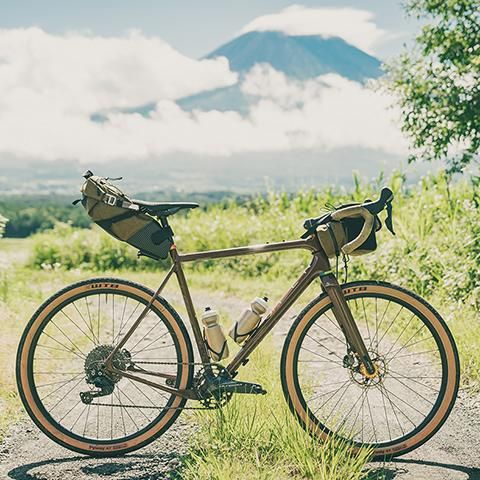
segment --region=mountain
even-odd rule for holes
[[[335,73],[354,81],[363,82],[370,78],[378,78],[381,74],[380,61],[374,57],[351,45],[339,37],[325,38],[318,36],[290,36],[279,32],[267,31],[265,32],[249,32],[234,39],[208,54],[206,58],[226,57],[229,61],[231,70],[240,73],[240,80],[256,64],[262,63],[271,65],[274,69],[283,73],[290,78],[300,80],[305,80],[329,73]],[[218,110],[222,111],[235,110],[243,114],[247,112],[249,105],[256,99],[242,93],[239,83],[232,86],[220,88],[200,93],[180,99],[177,103],[185,110]]]
[[[249,32],[238,37],[210,53],[206,58],[212,58],[223,56],[228,58],[231,70],[242,73],[246,72],[258,63],[268,63],[275,69],[284,73],[289,77],[304,80],[328,73],[336,73],[351,80],[362,81],[368,78],[376,78],[381,74],[380,61],[337,37],[329,38],[324,38],[320,36],[289,36],[279,32],[265,31],[267,32]]]

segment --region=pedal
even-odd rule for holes
[[[234,380],[220,376],[209,386],[209,390],[213,393],[215,391],[219,391],[227,393],[254,394],[259,394],[263,395],[267,393],[261,385],[254,383]]]

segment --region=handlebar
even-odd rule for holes
[[[366,202],[361,205],[366,208],[370,213],[375,214],[379,213],[393,200],[394,196],[392,190],[387,187],[383,187],[381,191],[379,199],[375,202]]]

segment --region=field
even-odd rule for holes
[[[384,227],[378,236],[379,248],[374,254],[349,260],[348,279],[377,279],[399,284],[424,296],[441,312],[455,336],[461,357],[463,390],[477,391],[480,383],[480,366],[478,309],[480,305],[480,225],[478,221],[479,192],[468,182],[449,185],[442,176],[424,179],[415,187],[407,187],[402,176],[396,175],[388,182],[395,192],[394,213],[395,238]],[[278,342],[272,337],[265,350],[253,356],[241,377],[262,383],[271,394],[265,397],[242,398],[232,402],[222,413],[198,414],[192,419],[199,425],[183,464],[182,478],[237,478],[279,478],[355,479],[364,477],[369,451],[353,457],[343,445],[334,442],[320,447],[301,431],[287,412],[278,378]],[[14,384],[14,355],[20,334],[35,308],[47,297],[66,284],[80,279],[103,275],[126,277],[154,288],[167,265],[136,258],[135,250],[110,238],[98,229],[77,229],[65,224],[59,224],[53,229],[26,239],[0,239],[0,301],[1,349],[0,432],[6,433],[9,424],[22,416]],[[328,190],[299,192],[296,196],[275,193],[240,204],[231,201],[176,218],[172,222],[179,248],[185,252],[299,238],[304,218],[319,215],[326,204],[337,204],[374,198],[383,179],[370,185],[357,184],[352,192]],[[240,310],[255,296],[267,294],[274,302],[309,263],[309,254],[286,253],[199,263],[188,269],[187,276],[197,300],[213,302],[227,298]],[[300,302],[300,307],[319,293],[317,285],[309,289]],[[229,325],[236,313],[230,309],[221,310],[225,324]],[[173,289],[166,292],[166,297],[179,298]],[[340,267],[340,278],[346,274]]]

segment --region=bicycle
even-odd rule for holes
[[[29,415],[40,429],[54,441],[71,450],[94,456],[120,455],[141,448],[165,432],[185,408],[221,409],[234,394],[266,394],[261,385],[234,379],[240,369],[280,319],[314,280],[320,279],[322,292],[302,310],[291,326],[281,353],[281,379],[284,395],[290,409],[305,430],[320,440],[333,436],[345,439],[354,450],[366,446],[372,449],[374,459],[385,459],[404,454],[422,445],[442,426],[454,405],[459,385],[459,360],[454,340],[444,320],[425,300],[401,287],[378,281],[359,281],[340,285],[317,234],[321,225],[360,215],[364,221],[362,230],[342,248],[343,252],[351,251],[363,244],[371,233],[375,216],[386,208],[391,209],[392,191],[383,189],[377,201],[343,207],[332,214],[310,219],[305,223],[306,231],[301,239],[259,245],[181,254],[170,236],[169,252],[171,267],[155,292],[137,283],[114,278],[95,278],[70,285],[46,300],[33,315],[21,339],[17,356],[17,379],[20,396]],[[252,333],[232,360],[225,366],[211,360],[197,317],[183,269],[183,263],[245,255],[287,251],[304,248],[312,254],[311,263]],[[174,213],[197,206],[191,203],[166,203],[131,200],[132,205],[160,220],[161,226],[171,232],[168,217]],[[177,277],[198,354],[195,360],[190,336],[180,316],[161,294],[173,274]],[[199,407],[186,407],[187,400],[199,402]],[[111,194],[104,202],[114,205]]]

